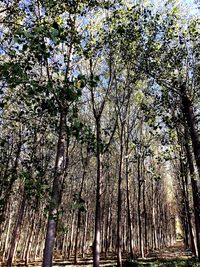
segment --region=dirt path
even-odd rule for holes
[[[183,260],[192,258],[193,255],[192,254],[190,250],[185,250],[183,243],[180,241],[178,241],[173,247],[165,248],[158,251],[154,251],[154,252],[148,254],[147,259],[153,259],[151,258],[157,259],[159,259],[164,260],[162,259],[171,260],[179,259]]]

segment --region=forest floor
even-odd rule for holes
[[[156,251],[156,250],[148,254],[146,258],[144,259],[139,258],[137,261],[133,262],[126,260],[127,256],[125,254],[124,257],[124,267],[134,267],[138,266],[153,267],[161,266],[166,267],[187,267],[198,266],[200,267],[200,263],[197,263],[191,252],[192,251],[185,250],[182,242],[178,241],[175,246]],[[92,258],[87,258],[89,259],[79,261],[78,265],[74,265],[70,262],[63,262],[55,261],[55,267],[64,266],[72,267],[79,266],[83,266],[92,267]],[[110,255],[109,259],[102,259],[101,262],[100,266],[103,267],[112,267],[116,266],[116,258],[114,258]]]
[[[175,246],[156,251],[156,250],[148,254],[146,258],[142,259],[143,258],[140,258],[136,261],[132,262],[126,259],[127,257],[128,256],[124,255],[123,267],[138,267],[142,266],[149,267],[155,267],[159,266],[168,267],[191,267],[196,266],[200,267],[200,263],[197,262],[191,252],[192,251],[185,250],[182,242],[178,241]],[[78,264],[73,266],[72,262],[65,262],[55,261],[55,267],[64,266],[70,267],[83,266],[92,267],[92,258],[89,258],[85,260],[80,260]],[[102,259],[101,262],[100,266],[103,267],[112,267],[116,266],[116,258],[111,257],[110,255],[109,259]]]
[[[123,264],[124,267],[138,267],[142,266],[149,267],[156,267],[160,266],[165,267],[194,267],[192,266],[200,267],[200,262],[197,262],[193,255],[192,255],[191,251],[185,250],[183,244],[179,241],[175,246],[167,248],[157,251],[156,250],[148,254],[144,259],[140,258],[135,261],[129,261],[126,255],[124,255],[124,259]],[[81,266],[92,267],[93,265],[92,257],[91,256],[86,259],[80,261],[75,265],[72,260],[65,261],[58,259],[54,261],[54,267],[76,267]],[[110,255],[108,259],[102,259],[100,263],[100,267],[112,267],[116,266],[116,257]],[[31,267],[41,267],[41,262],[34,262],[29,265]],[[16,265],[12,265],[17,267],[25,265],[19,261]]]

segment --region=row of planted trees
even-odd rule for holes
[[[72,257],[75,263],[81,258],[93,253],[94,267],[99,266],[100,255],[107,257],[117,255],[117,265],[122,266],[122,257],[146,256],[153,250],[174,244],[176,240],[176,222],[178,217],[181,223],[186,248],[190,248],[196,256],[200,256],[200,245],[198,179],[200,166],[200,144],[198,132],[199,48],[198,38],[199,34],[198,20],[194,18],[186,18],[176,4],[168,3],[161,11],[147,4],[127,3],[123,1],[36,1],[3,1],[0,7],[1,39],[0,83],[1,87],[0,181],[1,185],[0,198],[1,217],[0,226],[0,240],[1,259],[10,267],[14,259],[24,260],[27,266],[30,261],[43,259],[43,267],[52,266],[52,258],[68,259]]]
[[[165,185],[161,174],[162,170],[151,170],[152,163],[146,163],[151,161],[147,145],[141,146],[140,143],[133,150],[132,155],[125,159],[126,164],[122,170],[123,182],[122,180],[121,208],[122,220],[121,218],[122,231],[121,236],[123,253],[130,252],[130,247],[135,255],[146,255],[150,250],[160,248],[172,244],[175,240],[175,213],[173,205],[173,201],[168,199]],[[20,181],[13,185],[13,191],[8,200],[1,225],[2,237],[1,247],[3,260],[7,257],[11,247],[14,246],[16,258],[22,259],[27,263],[34,260],[42,258],[43,253],[49,201],[50,181],[48,181],[49,172],[44,170],[42,179],[36,175],[37,171],[34,167],[27,170],[19,164]],[[72,153],[70,153],[72,162],[69,162],[69,168],[70,172],[65,178],[65,183],[62,189],[62,199],[57,220],[57,234],[55,246],[55,255],[60,257],[64,260],[71,258],[77,261],[77,257],[91,252],[93,241],[93,234],[95,205],[95,184],[94,180],[95,174],[95,162],[93,153],[88,153],[84,144],[76,147]],[[118,199],[117,192],[119,170],[116,164],[118,161],[118,150],[111,155],[107,153],[102,157],[102,165],[104,166],[101,202],[101,250],[107,258],[111,252],[115,253],[118,247],[117,234],[118,207],[117,200]],[[134,152],[141,153],[141,157],[135,159]],[[44,166],[50,164],[48,157],[47,162],[43,162]],[[30,172],[35,172],[34,177],[30,176]],[[85,157],[81,158],[76,156],[84,154]],[[43,156],[41,152],[34,157]],[[156,172],[157,176],[153,174]]]

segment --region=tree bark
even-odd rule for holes
[[[148,242],[147,237],[147,216],[146,203],[145,191],[146,192],[145,182],[144,180],[143,187],[143,204],[144,220],[144,253],[147,254],[147,242],[148,244],[147,240]]]
[[[120,151],[119,166],[118,185],[118,209],[117,228],[117,265],[118,267],[122,267],[122,257],[121,253],[122,243],[122,222],[121,224],[122,218],[122,177],[123,159],[123,137],[124,129],[124,125],[125,124],[121,125],[120,138]]]
[[[65,119],[65,115],[62,111],[60,114],[59,133],[57,147],[57,151],[55,164],[55,168],[53,184],[51,199],[49,214],[48,219],[47,229],[45,241],[45,245],[43,257],[43,267],[51,267],[52,265],[53,255],[53,251],[56,234],[56,222],[58,218],[58,209],[61,199],[62,182],[63,178],[62,172],[63,168],[64,158],[65,149],[64,144],[64,133]]]
[[[138,199],[137,203],[138,213],[138,230],[139,244],[140,254],[143,259],[144,255],[143,242],[142,232],[142,228],[141,211],[141,192],[142,194],[141,190],[142,184],[140,168],[141,162],[140,162],[141,160],[139,155],[138,162],[138,167],[137,165],[138,171]]]
[[[77,227],[76,231],[75,246],[75,252],[74,261],[75,265],[77,263],[78,249],[78,242],[80,230],[81,222],[81,207],[79,207],[78,212]],[[84,159],[84,158],[82,159],[83,163],[83,173],[82,177],[81,186],[79,194],[79,200],[81,199],[82,195],[83,188],[85,179],[87,163],[88,158]]]
[[[25,265],[28,266],[29,262],[30,253],[33,240],[33,238],[35,230],[35,221],[36,215],[34,212],[34,214],[31,225],[30,233],[29,233],[27,245],[25,253]]]
[[[194,112],[193,104],[191,100],[189,98],[186,91],[186,86],[187,85],[183,84],[180,89],[181,89],[181,94],[183,110],[189,130],[191,138],[193,149],[194,154],[196,163],[198,169],[199,175],[200,177],[200,140],[199,135],[197,131],[197,125]]]
[[[25,209],[26,197],[26,196],[25,192],[24,192],[21,200],[18,212],[16,224],[15,223],[14,229],[12,235],[10,246],[10,248],[6,264],[6,267],[11,267],[12,265],[13,260],[15,253],[15,252],[17,241],[19,237],[20,228],[22,223]]]
[[[74,226],[75,222],[75,213],[73,210],[72,217],[71,230],[69,244],[68,249],[68,253],[67,258],[70,259],[72,249],[73,243],[74,232],[74,228],[75,224]]]
[[[85,256],[86,243],[87,235],[88,221],[88,212],[86,212],[85,217],[85,224],[83,236],[82,241],[82,258],[86,257]]]
[[[129,187],[129,170],[128,159],[126,159],[126,190],[127,206],[127,219],[129,235],[129,242],[130,256],[132,260],[134,258],[133,251],[133,243],[132,228],[131,215],[130,204]]]
[[[189,135],[187,129],[185,125],[185,146],[187,159],[190,172],[191,179],[192,193],[194,210],[195,224],[196,239],[197,247],[197,253],[199,261],[200,259],[200,208],[199,210],[200,204],[198,191],[197,182],[195,178],[195,173],[192,155],[191,152],[189,145]]]
[[[9,238],[11,227],[12,218],[13,214],[11,209],[11,205],[9,202],[8,217],[7,226],[6,228],[5,241],[3,245],[3,249],[2,249],[3,251],[2,262],[4,262],[6,258],[6,256],[8,249],[9,242]]]
[[[101,136],[100,129],[101,131],[100,120],[100,116],[96,116],[96,147],[97,151],[96,151],[97,171],[97,175],[96,194],[96,201],[95,220],[95,232],[93,248],[93,266],[95,267],[99,267],[100,259],[100,230],[101,224],[100,226],[101,220],[101,178],[102,180],[101,173],[101,152],[100,148],[101,140]]]

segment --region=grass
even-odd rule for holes
[[[175,259],[177,260],[160,260],[144,262],[131,262],[125,261],[123,266],[126,267],[143,267],[141,266],[148,267],[183,267],[200,267],[200,262],[196,262],[196,260],[195,259],[183,260]]]

